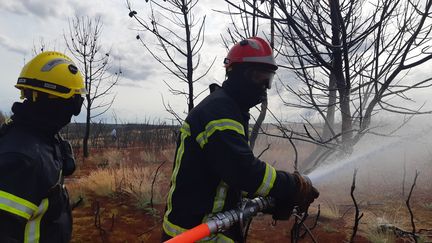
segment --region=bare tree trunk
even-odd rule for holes
[[[85,132],[82,140],[83,156],[88,158],[89,154],[89,142],[91,131],[91,121],[92,119],[105,113],[111,106],[115,99],[115,95],[111,94],[119,79],[122,72],[120,68],[113,74],[109,70],[113,71],[111,64],[110,53],[101,53],[100,37],[102,26],[103,25],[99,18],[91,19],[88,17],[76,17],[69,21],[69,35],[64,34],[64,38],[68,49],[79,62],[81,70],[84,76],[87,93],[85,98],[86,118]]]
[[[331,77],[333,74],[336,80],[336,84],[339,94],[339,102],[341,111],[342,121],[342,144],[346,146],[350,146],[352,135],[352,122],[350,108],[350,86],[345,77],[344,78],[343,65],[342,50],[341,46],[342,42],[341,40],[342,30],[342,21],[339,16],[340,12],[339,0],[330,1],[330,5],[332,28],[332,54],[333,60],[332,64]]]
[[[337,101],[337,90],[339,93],[339,104],[341,108],[342,116],[342,133],[345,133],[342,137],[342,144],[350,140],[352,135],[344,132],[351,130],[349,99],[349,90],[347,92],[342,66],[342,53],[340,47],[341,44],[340,35],[341,22],[338,14],[339,8],[339,0],[335,1],[330,1],[332,29],[332,43],[333,47],[332,54],[333,60],[329,80],[329,93],[327,106],[326,121],[323,128],[323,134],[322,139],[325,141],[335,135],[331,133],[334,129],[335,113]],[[328,148],[322,146],[318,146],[304,161],[300,168],[303,173],[309,170],[314,162],[328,152]],[[344,97],[346,93],[348,97]]]
[[[187,60],[187,75],[188,91],[189,89],[188,96],[188,112],[189,112],[194,108],[194,104],[193,83],[193,60],[192,58],[193,56],[191,44],[191,37],[189,21],[188,19],[187,4],[184,0],[182,0],[183,7],[182,11],[184,18],[185,27],[186,35]]]
[[[251,149],[253,149],[255,145],[256,140],[258,136],[259,131],[266,116],[268,105],[268,100],[266,95],[261,104],[261,108],[259,116],[252,130],[250,137],[250,145]],[[270,45],[273,50],[274,48],[274,21],[272,17],[271,19],[270,32]],[[270,16],[273,17],[274,15],[274,0],[271,0],[270,12]],[[253,32],[255,35],[255,13],[253,16]],[[254,1],[254,7],[256,3],[256,1],[255,0]]]
[[[334,75],[330,75],[329,80],[329,97],[327,107],[326,119],[327,119],[323,129],[324,129],[322,139],[327,140],[334,136],[335,135],[331,133],[334,129],[335,112],[337,97],[336,93],[337,89],[335,76]]]
[[[336,80],[335,76],[331,74],[329,78],[329,96],[327,108],[326,119],[323,129],[323,133],[322,138],[325,141],[333,137],[334,137],[334,125],[337,97],[336,93],[337,89],[336,84]],[[324,154],[328,152],[328,148],[321,146],[317,146],[314,150],[303,162],[300,167],[300,171],[305,174],[311,167],[312,163],[316,162],[318,158],[321,158]]]
[[[86,123],[85,132],[83,140],[83,155],[86,159],[89,155],[88,141],[90,136],[91,112],[91,105],[89,105],[90,101],[91,100],[87,97],[86,119]]]

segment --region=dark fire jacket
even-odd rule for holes
[[[190,112],[180,130],[171,181],[171,186],[168,194],[166,211],[164,216],[163,227],[164,232],[168,237],[173,237],[205,221],[209,217],[219,212],[235,208],[241,201],[242,196],[246,195],[249,197],[269,195],[281,200],[285,200],[296,190],[295,182],[292,176],[285,172],[276,170],[270,165],[256,158],[250,148],[248,142],[248,126],[249,114],[241,110],[235,99],[229,96],[222,87],[208,96]],[[240,228],[236,226],[229,231],[209,237],[207,240],[214,242],[232,242],[241,240]]]
[[[48,136],[21,125],[13,124],[0,128],[0,242],[36,242],[47,243],[52,242],[61,243],[70,241],[72,226],[72,220],[68,196],[63,184],[62,168],[63,164],[58,138],[54,136]]]

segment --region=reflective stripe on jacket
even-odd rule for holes
[[[248,142],[248,124],[249,116],[248,112],[243,112],[232,98],[222,89],[218,89],[207,97],[190,112],[180,130],[171,180],[171,186],[168,194],[166,211],[164,217],[163,227],[165,234],[173,237],[193,227],[198,225],[209,217],[219,212],[235,208],[241,200],[242,194],[246,194],[250,197],[270,195],[285,199],[293,188],[293,182],[288,173],[277,171],[270,165],[256,158],[250,148]],[[215,242],[227,242],[240,241],[240,229],[235,227],[231,230],[204,240]]]
[[[68,196],[63,186],[61,154],[58,154],[58,140],[54,137],[45,136],[20,125],[12,124],[5,130],[4,126],[0,137],[0,241],[5,239],[20,242],[38,242],[42,243],[57,242],[69,242],[72,229],[72,221]]]

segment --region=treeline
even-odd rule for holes
[[[179,127],[161,122],[152,123],[148,122],[141,124],[125,123],[127,124],[109,124],[101,122],[96,123],[91,123],[89,146],[93,148],[107,148],[112,147],[123,148],[144,146],[148,148],[162,149],[175,143],[177,134]],[[85,123],[71,123],[64,127],[61,131],[62,136],[70,141],[74,149],[81,149],[86,125]],[[0,125],[4,123],[8,116],[8,115],[0,111]],[[111,135],[114,129],[116,136]]]
[[[155,124],[146,123],[142,124],[135,124],[131,123],[123,124],[109,124],[100,122],[98,123],[91,123],[89,142],[89,146],[92,148],[106,148],[115,147],[119,148],[138,147],[144,147],[158,149],[162,149],[175,143],[176,138],[179,127],[163,123]],[[70,141],[74,149],[81,149],[86,123],[71,123],[61,130],[62,136]]]

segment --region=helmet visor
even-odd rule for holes
[[[256,84],[259,86],[265,86],[265,88],[270,89],[271,89],[273,80],[275,73],[275,72],[271,70],[261,69],[256,69],[252,71],[252,75],[251,77],[255,84]]]

